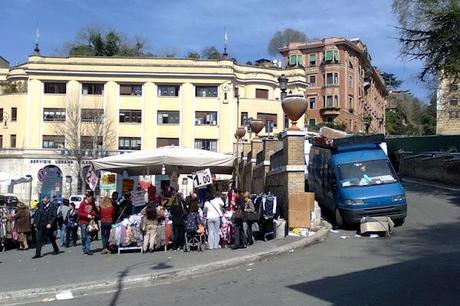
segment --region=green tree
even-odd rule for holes
[[[144,52],[145,42],[141,39],[137,37],[135,38],[134,43],[130,43],[122,34],[114,30],[108,31],[106,34],[102,29],[95,27],[87,27],[79,31],[75,40],[68,44],[68,54],[72,56],[128,56],[132,57],[139,56],[149,56],[152,54]]]
[[[190,59],[200,59],[200,54],[197,52],[193,51],[189,51],[186,57]]]
[[[382,72],[381,75],[386,84],[387,88],[392,89],[399,89],[403,81],[398,79],[393,73],[390,73]]]
[[[402,54],[410,59],[423,60],[424,66],[419,76],[421,80],[425,81],[429,75],[439,74],[441,77],[455,80],[459,78],[460,74],[460,0],[393,0],[393,10],[397,15],[400,25],[400,36],[401,50]]]
[[[219,60],[223,57],[222,56],[221,54],[215,46],[208,46],[203,49],[201,53],[202,54],[202,58],[208,59]]]
[[[275,56],[279,54],[279,49],[286,46],[292,42],[303,42],[307,41],[307,37],[305,33],[291,28],[287,28],[282,31],[277,31],[272,37],[269,42],[268,46],[268,50],[269,54]]]

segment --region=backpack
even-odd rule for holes
[[[269,219],[274,217],[275,214],[274,209],[274,198],[270,196],[266,198],[265,203],[262,207],[263,210],[262,213],[265,219]]]

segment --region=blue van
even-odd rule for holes
[[[339,227],[345,224],[352,224],[359,223],[361,218],[365,216],[387,216],[392,218],[396,225],[403,225],[407,212],[407,205],[404,189],[387,156],[380,145],[385,141],[383,135],[373,135],[371,136],[353,136],[334,140],[321,137],[313,138],[309,154],[308,173],[308,182],[310,190],[315,193],[315,197],[322,208],[327,210],[334,214],[336,223]]]

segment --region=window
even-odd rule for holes
[[[330,96],[326,96],[325,102],[324,105],[325,108],[338,107],[338,96],[336,95],[332,96],[331,94]]]
[[[309,65],[312,66],[316,66],[317,60],[317,54],[315,53],[311,53],[313,54],[309,54]]]
[[[337,50],[327,50],[329,51],[325,51],[324,56],[324,62],[327,63],[339,63],[339,51]]]
[[[81,121],[84,122],[94,122],[103,118],[104,112],[102,109],[81,109]]]
[[[248,121],[248,113],[246,112],[241,112],[240,123],[241,126],[244,126],[248,124],[247,119]]]
[[[325,86],[329,86],[338,85],[338,73],[326,73],[325,76]]]
[[[316,126],[316,119],[314,118],[310,118],[309,121],[309,127],[313,127]]]
[[[309,109],[316,109],[316,97],[310,97],[309,100]]]
[[[81,149],[86,149],[91,150],[98,149],[102,148],[103,142],[103,137],[101,136],[81,136],[80,140],[81,144]]]
[[[458,111],[449,111],[449,119],[456,119],[460,118],[460,112]]]
[[[142,85],[140,84],[120,84],[120,95],[143,96],[142,95]]]
[[[0,149],[3,148],[3,135],[0,135]]]
[[[66,94],[66,83],[59,83],[45,82],[44,85],[44,93],[47,94]]]
[[[196,86],[195,91],[196,91],[195,93],[196,97],[217,97],[218,95],[218,91],[217,86]]]
[[[268,95],[269,91],[266,89],[262,89],[256,88],[256,96],[255,94],[256,99],[268,99]]]
[[[3,108],[0,108],[0,120],[2,123],[4,118],[3,117]]]
[[[349,88],[353,88],[353,79],[352,75],[349,75],[349,80],[348,78],[349,83],[349,85],[348,83]]]
[[[217,140],[213,139],[195,139],[195,143],[194,144],[196,149],[200,149],[205,150],[217,152]]]
[[[354,68],[353,65],[352,60],[349,60],[348,63],[348,68],[353,69]]]
[[[157,124],[179,124],[180,122],[180,112],[178,111],[158,111],[157,114]]]
[[[458,99],[450,99],[449,101],[449,105],[452,106],[458,106]]]
[[[60,148],[64,148],[65,146],[65,140],[64,136],[50,135],[43,135],[42,140],[42,148],[46,149],[51,148],[55,149]]]
[[[11,110],[11,121],[17,121],[17,109],[16,107],[12,107]]]
[[[16,148],[16,136],[17,135],[13,134],[11,135],[10,136],[10,147],[12,148]]]
[[[180,87],[176,85],[159,85],[158,88],[158,95],[159,97],[166,96],[175,96],[175,97],[179,96],[179,89]]]
[[[121,109],[119,112],[119,122],[122,123],[141,123],[142,121],[142,111],[140,110],[125,110]]]
[[[196,111],[195,114],[195,125],[217,125],[217,112],[210,112]]]
[[[119,150],[140,150],[141,148],[141,138],[139,137],[119,137],[119,144],[118,146]]]
[[[268,127],[276,128],[277,126],[277,114],[261,113],[257,113],[257,119],[261,120],[265,122],[265,126],[266,130]]]
[[[104,84],[98,83],[83,83],[82,86],[82,94],[85,95],[103,95],[104,91]]]
[[[288,66],[304,66],[303,56],[302,55],[292,54],[294,55],[289,55],[288,62]]]
[[[173,145],[175,146],[179,146],[179,139],[177,138],[157,138],[157,147],[169,146]]]
[[[349,110],[352,110],[353,108],[353,96],[349,96],[348,99],[348,106]]]
[[[316,87],[316,75],[309,75],[308,80],[309,82],[309,86],[312,87]]]
[[[43,121],[47,121],[51,122],[56,121],[65,121],[66,117],[66,112],[65,108],[45,108],[43,111]]]

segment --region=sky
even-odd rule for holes
[[[107,29],[114,29],[129,37],[139,36],[147,41],[147,49],[154,53],[174,52],[183,57],[189,51],[201,51],[204,47],[213,45],[222,50],[225,30],[228,36],[228,50],[231,56],[237,58],[240,63],[244,63],[262,58],[281,59],[268,55],[267,45],[274,33],[289,27],[303,32],[310,38],[322,38],[332,36],[351,38],[360,38],[367,45],[373,60],[373,65],[386,72],[393,73],[404,82],[400,89],[408,90],[423,101],[428,101],[426,85],[416,80],[422,66],[419,61],[410,61],[400,58],[397,25],[397,21],[391,10],[392,0],[282,0],[149,0],[0,0],[0,55],[9,61],[11,65],[26,62],[34,47],[37,25],[40,33],[40,47],[42,55],[61,55],[65,43],[73,40],[80,29],[90,25],[95,25]]]

